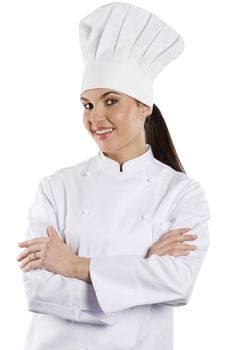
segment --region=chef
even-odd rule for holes
[[[82,162],[59,170],[41,179],[28,214],[28,225],[24,242],[18,243],[23,250],[17,259],[20,263],[28,308],[33,314],[25,344],[24,350],[173,350],[173,308],[188,303],[199,271],[209,247],[208,223],[210,212],[204,190],[199,182],[186,174],[179,160],[164,120],[159,110],[153,102],[153,80],[163,68],[183,51],[184,45],[182,37],[172,28],[154,14],[131,4],[122,2],[114,2],[100,7],[81,20],[79,27],[81,52],[86,65],[81,86],[81,100],[84,109],[83,116],[84,125],[99,148],[98,153]]]

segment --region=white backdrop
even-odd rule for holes
[[[78,22],[91,11],[110,1],[46,0],[1,0],[0,5],[0,88],[1,206],[1,289],[1,326],[0,349],[22,349],[32,314],[27,309],[19,265],[16,258],[21,251],[17,244],[25,238],[28,210],[33,201],[38,182],[44,177],[61,168],[78,163],[98,152],[98,148],[84,127],[82,120],[83,107],[79,99],[82,74],[84,68],[79,47]],[[210,247],[197,279],[190,301],[187,305],[175,308],[174,350],[219,349],[233,349],[232,330],[232,257],[233,236],[230,221],[232,206],[232,123],[233,111],[232,104],[233,54],[232,35],[233,31],[231,1],[198,0],[194,1],[177,0],[137,1],[133,0],[132,3],[152,11],[176,29],[184,38],[185,48],[180,57],[169,64],[154,81],[154,101],[160,109],[166,121],[179,156],[187,173],[201,183],[209,201],[212,217],[209,223],[210,233]]]

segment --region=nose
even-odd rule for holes
[[[93,115],[90,119],[92,123],[100,124],[102,124],[100,123],[105,121],[105,118],[103,116],[99,115]]]
[[[105,116],[104,115],[103,111],[99,110],[101,109],[97,110],[98,109],[94,110],[93,111],[91,114],[90,118],[91,122],[96,124],[100,124],[106,120]]]

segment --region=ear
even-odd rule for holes
[[[141,102],[140,101],[139,106],[140,110],[143,117],[144,118],[145,118],[152,113],[152,108],[149,106]]]

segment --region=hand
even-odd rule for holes
[[[197,246],[183,243],[182,242],[190,240],[193,240],[197,238],[197,234],[188,235],[184,235],[182,234],[190,230],[190,228],[178,228],[180,229],[171,230],[161,236],[159,240],[154,243],[150,249],[148,254],[146,258],[147,258],[153,254],[156,254],[160,256],[168,255],[175,256],[180,256],[187,255],[189,254],[191,250],[195,250]]]
[[[74,266],[77,262],[77,256],[73,252],[61,238],[53,226],[48,226],[48,233],[49,237],[38,237],[31,240],[26,241],[19,243],[19,246],[23,248],[27,248],[18,256],[17,260],[22,262],[20,265],[24,272],[27,272],[35,268],[40,268],[69,277],[72,277]]]

